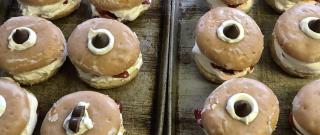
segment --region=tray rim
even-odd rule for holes
[[[177,47],[175,47],[176,39],[177,38],[176,34],[177,30],[176,29],[178,28],[176,22],[176,4],[178,4],[179,3],[175,1],[177,0],[172,0],[171,4],[171,8],[170,27],[171,27],[170,32],[169,56],[168,75],[168,84],[167,100],[166,117],[165,121],[166,119],[165,131],[166,135],[175,135],[176,127],[175,120],[176,122],[175,107],[176,102],[175,99],[176,95],[174,91],[173,91],[175,86],[174,79],[175,69],[175,64],[173,64],[176,60],[176,51]]]

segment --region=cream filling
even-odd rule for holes
[[[66,46],[67,44],[65,40],[64,43],[64,51],[62,57],[58,59],[52,63],[44,67],[27,72],[22,73],[14,75],[13,76],[14,79],[21,82],[28,81],[36,80],[40,80],[47,76],[49,76],[53,74],[59,68],[63,65],[66,59],[67,55],[67,50]],[[63,35],[62,31],[61,34]]]
[[[291,116],[293,117],[293,123],[295,127],[300,131],[295,133],[299,134],[297,135],[301,135],[299,132],[303,133],[301,134],[304,135],[312,135],[310,134],[301,127],[298,123],[294,117],[295,116]]]
[[[36,113],[38,105],[38,102],[35,96],[31,93],[26,91],[26,94],[27,92],[30,107],[30,111],[29,114],[30,112],[29,120],[26,127],[22,132],[20,135],[32,135],[32,134],[37,122],[37,113]]]
[[[0,96],[0,118],[2,116],[6,109],[6,102],[5,98],[1,95]]]
[[[50,64],[44,67],[27,72],[22,73],[14,75],[13,76],[14,79],[21,82],[35,80],[40,80],[44,77],[52,75],[56,70],[57,69],[62,66],[64,62],[66,59],[66,54],[63,55],[65,56],[63,56],[57,60]]]
[[[93,82],[97,84],[98,85],[103,85],[107,83],[108,83],[115,81],[120,81],[125,79],[127,78],[118,78],[110,76],[96,76],[90,73],[87,73],[81,70],[80,68],[76,67],[77,71],[78,70],[80,77],[91,82]],[[129,76],[136,70],[138,69],[138,71],[141,67],[143,63],[142,56],[141,52],[139,56],[139,57],[135,64],[131,67],[128,69],[127,70],[128,74],[129,72]]]
[[[54,4],[42,6],[33,6],[27,5],[21,2],[19,2],[20,4],[20,9],[22,9],[22,11],[23,15],[28,16],[39,16],[45,18],[52,18],[58,15],[67,10],[71,7],[74,7],[78,5],[79,4],[79,0],[68,0],[67,4],[64,4],[65,1],[62,1]]]
[[[142,12],[148,10],[152,4],[141,4],[137,6],[130,9],[114,10],[109,10],[109,12],[115,14],[113,15],[117,16],[119,21],[125,21],[123,20],[131,21],[135,20]],[[92,4],[91,7],[93,16],[98,15],[96,16],[100,16],[99,12],[96,9]],[[151,3],[151,0],[150,1],[150,3]]]
[[[69,122],[71,118],[72,112],[68,115],[64,122],[63,126],[66,131],[66,134],[69,135],[81,135],[85,133],[87,131],[93,128],[93,126],[94,126],[92,121],[89,116],[87,109],[89,108],[90,104],[85,102],[81,102],[77,105],[80,106],[84,106],[85,108],[84,116],[82,117],[79,127],[79,131],[76,133],[75,133],[69,129]]]
[[[284,66],[288,68],[295,69],[297,71],[304,73],[320,73],[320,62],[310,63],[306,63],[296,59],[292,57],[283,51],[273,33],[274,39],[273,37],[274,48],[277,56],[280,61]]]
[[[247,125],[249,125],[249,123],[253,122],[257,116],[259,112],[259,109],[258,104],[254,98],[250,95],[245,93],[238,93],[236,94],[231,96],[228,100],[226,108],[227,111],[231,117],[244,123]],[[236,102],[241,101],[245,101],[251,105],[252,110],[248,115],[244,117],[240,117],[236,114],[234,106]]]
[[[269,2],[270,3],[274,5],[276,9],[277,9],[282,12],[287,10],[296,5],[296,4],[303,3],[316,3],[316,1],[312,1],[296,0],[268,0]]]
[[[281,11],[285,11],[292,7],[301,1],[302,0],[273,0],[276,8]]]
[[[244,71],[237,72],[234,74],[233,75],[224,73],[224,72],[211,66],[211,63],[214,63],[204,55],[203,55],[198,47],[197,43],[195,43],[195,45],[192,51],[192,52],[194,55],[194,57],[205,70],[210,73],[213,74],[217,75],[220,78],[224,80],[228,80],[234,78],[245,76],[247,74],[252,72],[253,71],[249,67],[243,70]]]
[[[120,114],[120,118],[121,122],[120,125],[121,123],[120,128],[118,132],[117,135],[123,135],[125,132],[126,131],[123,124],[123,119],[122,114]]]
[[[35,32],[31,29],[27,27],[19,27],[12,30],[12,31],[8,38],[9,43],[8,46],[8,47],[11,51],[16,50],[20,51],[23,50],[27,49],[35,45],[37,40],[37,36]],[[28,31],[29,35],[28,40],[21,44],[16,43],[13,39],[13,36],[17,30],[24,30]]]
[[[222,1],[224,0],[207,0],[207,1],[212,8],[221,7],[228,7],[228,5],[227,5]],[[248,1],[238,6],[237,9],[244,10],[242,11],[248,12],[251,8],[254,2],[254,0],[246,0]]]

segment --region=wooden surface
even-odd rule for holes
[[[172,117],[173,119],[171,125],[173,134],[186,135],[199,135],[204,134],[198,126],[195,121],[193,113],[193,109],[202,108],[204,101],[207,97],[218,85],[213,84],[205,79],[200,74],[196,68],[193,60],[191,54],[192,47],[194,46],[194,28],[200,17],[210,9],[205,2],[205,0],[176,0],[174,18],[175,20],[173,38],[173,58],[171,67],[173,68],[172,83],[169,87],[172,87]],[[254,73],[246,77],[249,77],[261,81],[271,88],[277,96],[280,102],[281,111],[277,129],[274,133],[274,135],[294,135],[288,122],[288,119],[292,101],[298,90],[307,83],[317,78],[317,77],[306,79],[297,78],[290,76],[281,70],[271,59],[269,48],[269,41],[275,22],[279,15],[262,0],[256,0],[256,4],[249,14],[259,25],[265,36],[265,47],[262,58],[256,67]]]
[[[39,109],[38,107],[39,119],[34,135],[39,135],[40,126],[43,119],[48,110],[50,109],[54,102],[63,96],[73,92],[84,90],[92,90],[107,94],[123,105],[123,111],[124,125],[128,135],[141,135],[154,134],[159,123],[156,123],[158,115],[157,111],[160,111],[161,106],[157,106],[157,104],[162,97],[158,96],[161,89],[158,89],[158,83],[164,81],[157,77],[160,72],[160,64],[162,57],[161,49],[165,46],[160,40],[162,36],[161,35],[161,25],[163,16],[162,13],[163,4],[164,0],[152,0],[152,8],[149,10],[142,16],[135,21],[127,23],[127,24],[138,36],[141,43],[141,49],[143,56],[144,64],[137,78],[128,84],[119,88],[108,90],[95,90],[87,85],[77,77],[77,73],[68,59],[56,76],[43,83],[26,88],[37,96],[39,103]],[[67,38],[75,27],[82,22],[90,18],[91,11],[89,6],[87,0],[83,0],[79,9],[71,15],[62,19],[53,21],[63,32],[66,37]],[[16,7],[11,7],[9,16],[16,16],[20,15]],[[4,17],[1,12],[1,17]]]

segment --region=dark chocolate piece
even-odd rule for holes
[[[71,119],[69,121],[69,129],[75,133],[78,133],[79,131],[81,120],[81,118],[79,117],[71,117]]]
[[[308,25],[311,30],[317,33],[320,33],[320,19],[316,20],[310,21]]]
[[[21,30],[17,29],[13,35],[13,40],[18,44],[22,44],[28,40],[29,38],[29,32],[26,30]]]
[[[246,101],[242,100],[238,101],[234,104],[234,106],[235,112],[237,116],[241,117],[245,117],[249,115],[252,111],[251,105]]]
[[[109,38],[108,35],[104,34],[99,34],[97,35],[93,38],[92,43],[94,46],[95,47],[99,49],[103,48],[107,46],[108,46],[109,42]]]
[[[239,28],[235,25],[231,25],[226,27],[225,27],[223,31],[224,35],[229,38],[231,39],[235,39],[240,35],[240,31]]]
[[[71,117],[83,117],[85,112],[85,106],[76,106],[73,111]]]

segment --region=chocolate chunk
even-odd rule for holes
[[[105,34],[99,34],[97,35],[93,38],[92,43],[94,46],[95,47],[99,49],[103,48],[107,46],[108,46],[109,42],[109,37]]]
[[[241,117],[245,117],[251,113],[252,111],[251,105],[246,101],[242,100],[238,101],[234,104],[234,106],[235,112],[237,116]]]
[[[13,40],[18,44],[22,44],[29,39],[29,32],[26,30],[21,30],[17,29],[13,35]]]
[[[310,21],[308,25],[311,30],[317,33],[320,33],[320,19],[316,20]]]
[[[81,118],[79,117],[72,117],[69,121],[69,125],[68,125],[70,130],[74,132],[75,133],[79,132],[80,125],[81,121]]]
[[[76,106],[73,111],[71,117],[74,117],[72,118],[77,117],[83,117],[85,112],[85,106]]]
[[[240,31],[239,28],[235,25],[231,25],[226,27],[225,27],[223,31],[224,35],[229,38],[231,39],[235,39],[240,35]]]

